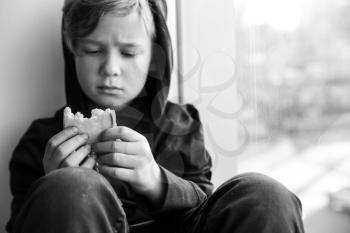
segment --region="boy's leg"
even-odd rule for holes
[[[260,233],[304,233],[301,215],[301,203],[297,197],[278,182],[264,175],[253,173],[248,173],[234,177],[218,188],[218,190],[211,195],[206,203],[196,210],[188,220],[187,226],[190,232],[213,233],[245,233],[249,232]]]
[[[116,232],[121,233],[127,232],[127,226],[126,217],[121,205],[121,203],[109,182],[102,176],[96,172],[90,169],[80,168],[64,168],[52,172],[38,180],[33,186],[28,195],[28,198],[15,221],[14,228],[15,233],[29,232],[34,233],[84,233],[112,233]]]

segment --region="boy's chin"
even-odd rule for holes
[[[127,106],[127,104],[126,102],[118,101],[105,100],[103,101],[100,100],[95,102],[99,108],[104,108],[104,109],[108,108],[113,109],[116,111],[123,109]]]

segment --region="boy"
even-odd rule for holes
[[[86,145],[87,135],[78,134],[75,128],[62,128],[63,109],[58,110],[53,118],[35,120],[16,148],[10,163],[11,187],[14,197],[12,204],[12,216],[6,228],[10,232],[129,232],[241,232],[303,232],[299,199],[271,178],[256,174],[245,174],[232,178],[212,194],[213,186],[211,182],[211,160],[204,146],[201,124],[197,110],[191,105],[178,105],[167,101],[172,65],[172,51],[169,34],[165,22],[166,4],[159,0],[72,0],[65,3],[63,18],[63,42],[67,104],[75,112],[79,111],[88,116],[93,108],[111,108],[116,110],[118,126],[104,131],[96,144]],[[93,152],[97,154],[98,163],[88,155]]]

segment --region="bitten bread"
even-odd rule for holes
[[[73,114],[69,106],[64,109],[64,117],[63,122],[64,128],[68,127],[73,126],[77,127],[80,133],[85,133],[89,135],[88,144],[96,142],[101,132],[109,128],[116,126],[116,115],[114,110],[108,109],[104,110],[98,109],[93,109],[91,112],[91,118],[85,118],[84,115],[79,112]]]

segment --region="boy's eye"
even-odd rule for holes
[[[88,54],[93,54],[91,55],[97,54],[101,54],[102,52],[102,50],[88,49],[83,49],[83,53]]]
[[[104,52],[103,49],[95,46],[88,46],[80,45],[78,48],[78,52],[82,55],[98,55],[103,53]]]
[[[140,53],[137,51],[121,51],[121,54],[126,57],[130,57],[130,58],[134,57]]]

